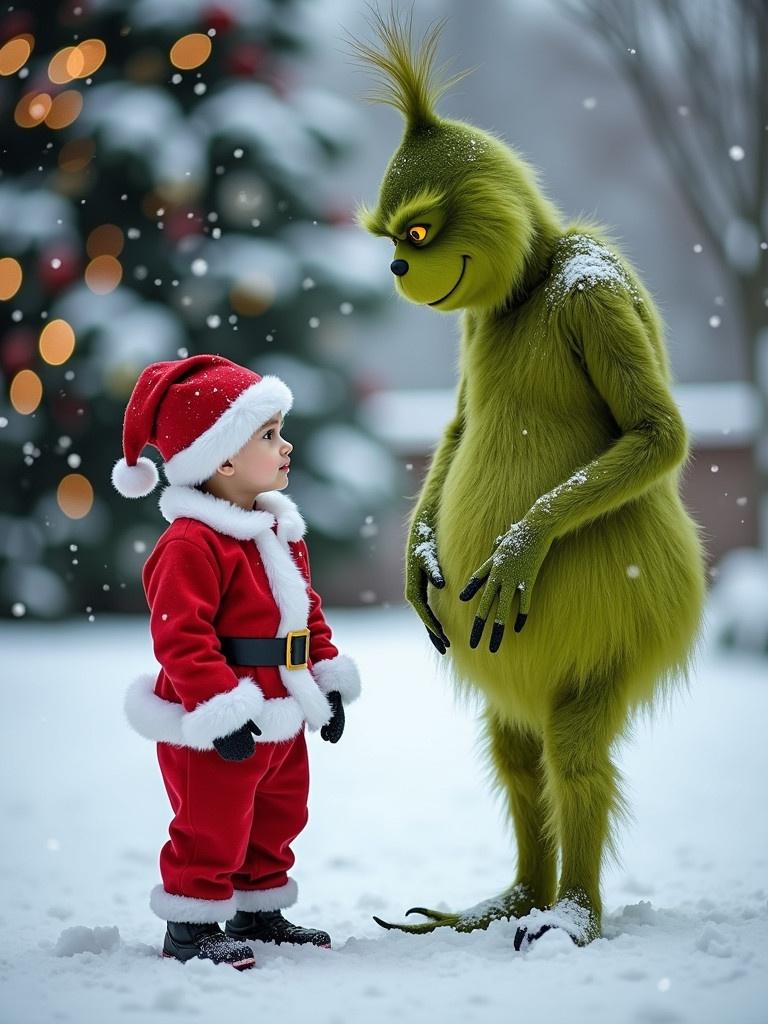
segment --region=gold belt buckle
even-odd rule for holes
[[[286,638],[286,666],[289,670],[304,669],[308,667],[310,633],[309,629],[289,631]],[[292,660],[292,639],[302,636],[306,637],[305,650],[305,660],[301,663],[294,663]]]

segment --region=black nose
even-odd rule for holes
[[[391,262],[390,268],[393,273],[398,276],[403,276],[408,272],[409,266],[408,262],[402,259],[398,259]]]

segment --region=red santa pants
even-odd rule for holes
[[[160,871],[166,893],[207,900],[228,900],[235,889],[253,891],[286,886],[288,871],[295,861],[290,845],[306,824],[309,777],[306,743],[303,731],[294,738],[282,743],[257,743],[255,754],[240,763],[223,760],[216,751],[200,751],[159,743],[157,747],[160,769],[175,816],[169,827],[170,838],[160,853]]]

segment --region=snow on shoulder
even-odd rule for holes
[[[547,302],[550,310],[562,304],[567,295],[576,291],[583,291],[598,285],[606,285],[614,290],[624,289],[629,292],[635,302],[642,301],[639,292],[619,258],[602,243],[587,234],[571,234],[563,237],[556,247],[552,265],[552,270],[546,285]]]

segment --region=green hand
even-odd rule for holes
[[[478,647],[488,616],[498,595],[498,605],[489,644],[490,653],[497,653],[502,641],[506,623],[511,613],[515,596],[519,593],[519,607],[514,629],[518,633],[522,630],[529,614],[532,592],[540,568],[553,541],[548,532],[532,520],[526,517],[511,526],[507,532],[497,539],[497,546],[492,556],[475,571],[460,595],[460,600],[469,601],[484,584],[485,588],[478,606],[469,641],[471,648]]]
[[[417,510],[414,515],[407,546],[406,583],[406,598],[420,617],[426,628],[431,641],[440,653],[444,654],[450,644],[441,624],[429,606],[428,601],[428,583],[441,590],[446,584],[437,557],[435,522],[435,517],[431,508],[425,507]]]

